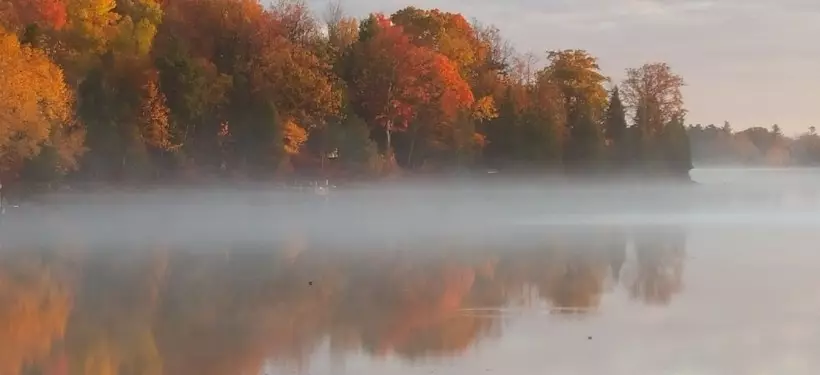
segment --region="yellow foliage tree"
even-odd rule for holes
[[[172,148],[169,120],[169,110],[166,104],[166,99],[164,95],[160,90],[155,79],[150,79],[143,87],[143,96],[138,118],[140,129],[144,143],[148,146],[158,150],[168,151]]]
[[[478,120],[491,120],[497,118],[499,114],[494,100],[492,96],[485,96],[474,102],[473,107],[473,117]]]
[[[123,34],[130,30],[125,27],[130,24],[118,25],[121,17],[115,10],[118,3],[114,0],[69,0],[66,5],[67,21],[65,26],[59,34],[59,45],[55,54],[55,59],[64,70],[68,82],[74,85],[82,81],[88,71],[99,63],[99,56],[108,51],[118,34]],[[138,37],[135,33],[132,39],[132,43],[139,45],[142,39],[133,39]],[[115,42],[115,51],[119,51],[122,47]]]
[[[20,44],[16,36],[0,28],[0,170],[9,170],[21,166],[23,162],[38,155],[44,146],[50,143],[53,134],[61,132],[73,124],[72,95],[65,83],[62,70],[56,65],[40,50]]]
[[[292,155],[298,154],[303,144],[307,141],[308,135],[305,130],[291,119],[287,121],[283,124],[283,131],[284,149],[287,154]]]
[[[93,52],[104,52],[107,45],[114,34],[116,21],[119,19],[119,15],[113,11],[117,5],[116,0],[73,0],[68,3],[67,10],[68,16],[67,29],[68,35],[66,35],[76,47]]]

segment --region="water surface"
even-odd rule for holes
[[[262,203],[225,204],[225,195],[203,208],[191,199],[188,212],[168,203],[147,209],[130,201],[86,203],[50,201],[22,212],[4,228],[0,258],[0,374],[490,374],[817,374],[820,367],[815,355],[820,347],[820,298],[813,290],[820,284],[816,188],[806,184],[814,172],[805,171],[771,173],[695,171],[697,193],[674,186],[580,187],[548,190],[534,185],[464,193],[412,190],[390,193],[371,191],[323,201],[287,196],[288,211],[279,196]]]

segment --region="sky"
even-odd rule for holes
[[[812,125],[820,126],[820,0],[502,0],[341,0],[347,15],[362,17],[374,11],[389,13],[409,5],[461,13],[468,19],[476,18],[483,23],[496,25],[519,52],[532,52],[542,57],[548,49],[583,48],[598,57],[602,70],[616,82],[623,80],[625,69],[656,61],[665,61],[688,83],[684,90],[689,123],[718,124],[729,121],[735,129],[779,124],[786,134],[800,134]],[[328,0],[307,0],[319,15],[325,10]]]

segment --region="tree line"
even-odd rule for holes
[[[713,124],[704,126],[700,124],[690,125],[687,130],[691,139],[694,162],[700,165],[732,165],[777,167],[792,166],[820,166],[820,138],[814,126],[810,126],[807,131],[793,137],[785,136],[777,124],[767,128],[757,126],[740,131],[733,130],[732,126],[728,121],[719,127]]]
[[[265,178],[290,173],[313,173],[376,176],[397,172],[448,171],[475,168],[522,169],[576,172],[639,172],[680,175],[691,169],[690,149],[684,122],[685,111],[680,90],[685,82],[664,63],[650,63],[626,71],[626,80],[617,84],[601,72],[596,57],[581,49],[549,51],[541,68],[532,54],[518,54],[497,28],[445,11],[407,7],[389,15],[375,13],[361,19],[346,16],[338,4],[330,4],[322,17],[315,16],[301,0],[284,0],[267,7],[257,0],[9,0],[0,7],[0,155],[0,170],[6,178],[51,182],[67,176],[94,181],[153,181],[202,176]]]

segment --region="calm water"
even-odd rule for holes
[[[820,230],[820,172],[811,170],[696,170],[692,176],[702,183],[692,195],[672,187],[582,188],[553,191],[551,198],[536,199],[537,189],[514,193],[531,200],[493,200],[496,196],[486,192],[447,206],[434,194],[406,204],[369,192],[363,197],[294,204],[267,222],[243,209],[208,220],[214,213],[199,211],[200,220],[171,214],[123,216],[130,206],[98,204],[94,215],[75,206],[48,202],[22,212],[16,221],[7,220],[0,252],[0,375],[35,374],[211,375],[304,374],[813,374],[820,372],[820,295]],[[271,207],[257,202],[249,205],[267,213]]]

